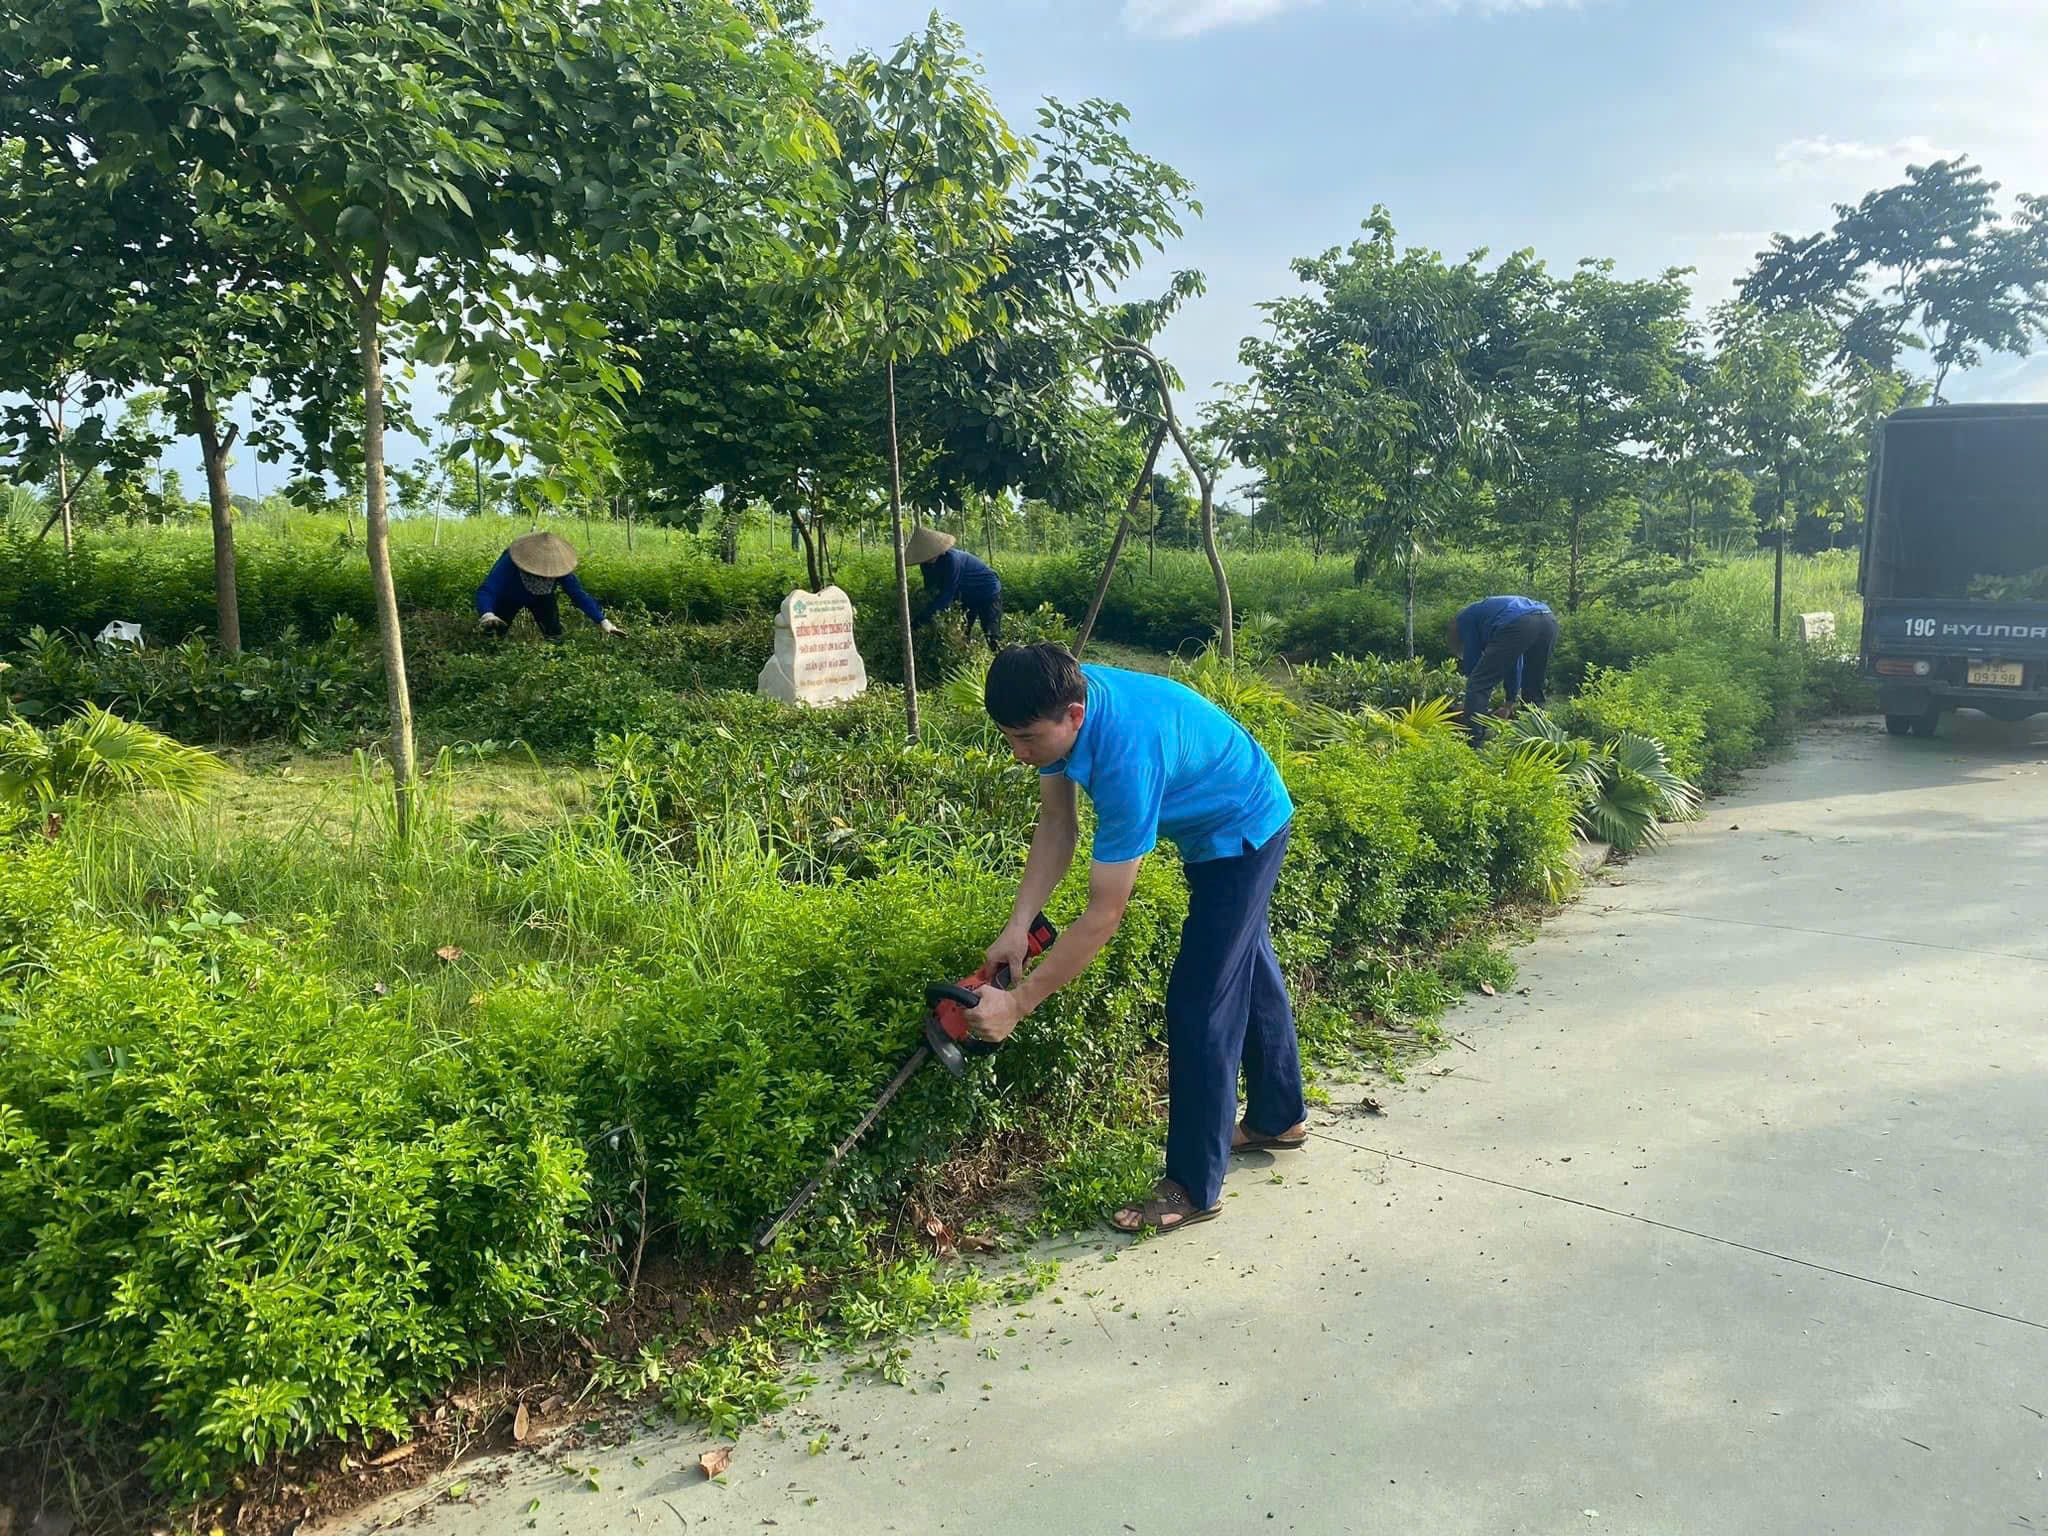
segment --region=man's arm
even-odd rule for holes
[[[602,625],[605,621],[605,615],[601,607],[574,575],[570,574],[561,578],[560,586],[574,604],[592,623]]]
[[[929,621],[955,601],[960,584],[961,563],[950,551],[922,567],[925,573],[927,602],[922,614],[916,621],[920,625]]]
[[[990,988],[982,992],[982,1006],[966,1014],[975,1037],[996,1042],[1007,1038],[1020,1020],[1085,971],[1119,927],[1136,881],[1141,859],[1119,864],[1092,863],[1088,904],[1082,915],[1068,926],[1057,944],[1041,959],[1036,969],[1018,981],[1009,993]]]
[[[1040,807],[1028,858],[1013,911],[1000,936],[987,952],[987,965],[991,971],[1006,963],[1021,974],[1028,951],[1030,922],[1043,908],[1071,865],[1078,841],[1077,791],[1073,781],[1060,774],[1040,776]]]
[[[1483,652],[1482,627],[1476,614],[1468,609],[1458,614],[1457,623],[1464,648],[1463,671],[1467,677],[1472,676]]]
[[[509,556],[501,555],[493,565],[473,597],[479,617],[492,615],[505,596],[502,591],[504,569],[510,564]]]

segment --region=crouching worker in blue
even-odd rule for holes
[[[1217,1216],[1226,1166],[1233,1151],[1300,1148],[1306,1140],[1302,1069],[1293,1016],[1268,926],[1268,909],[1287,845],[1294,808],[1272,760],[1244,728],[1198,693],[1165,678],[1100,666],[1082,667],[1058,644],[1002,650],[986,675],[985,705],[1018,759],[1040,770],[1040,809],[1021,885],[1008,925],[986,954],[991,966],[1008,963],[1021,978],[1010,992],[987,989],[967,1020],[979,1038],[1001,1041],[1041,1003],[1084,971],[1119,927],[1143,859],[1162,837],[1177,845],[1191,900],[1166,995],[1170,1105],[1165,1170],[1149,1201],[1116,1211],[1112,1224],[1122,1231],[1173,1230]],[[1078,839],[1078,790],[1087,790],[1096,815],[1087,908],[1028,976],[1023,973],[1030,919],[1046,903],[1072,862]],[[1246,1109],[1240,1123],[1237,1106],[1240,1069],[1246,1082]]]
[[[559,640],[564,632],[556,593],[564,593],[604,634],[617,635],[624,631],[611,622],[573,574],[579,559],[571,544],[553,532],[541,531],[516,539],[497,561],[474,596],[481,630],[503,633],[522,611],[530,613],[541,632],[550,640]]]
[[[927,602],[914,623],[923,626],[957,601],[971,630],[979,623],[992,649],[999,648],[1002,611],[1002,582],[992,568],[969,553],[955,548],[955,536],[920,526],[905,541],[905,565],[918,565],[922,571]]]
[[[1522,700],[1539,707],[1546,702],[1546,672],[1559,634],[1558,620],[1544,603],[1522,596],[1496,596],[1471,604],[1455,615],[1445,635],[1467,679],[1463,711],[1466,727],[1475,745],[1486,739],[1482,718],[1497,687],[1506,686],[1506,715],[1511,718]]]

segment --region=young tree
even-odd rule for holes
[[[1665,394],[1658,406],[1648,457],[1660,474],[1663,489],[1677,498],[1685,516],[1678,548],[1686,566],[1693,565],[1702,513],[1717,505],[1725,492],[1726,469],[1734,451],[1728,378],[1708,352],[1696,327],[1687,325],[1669,374]]]
[[[1318,402],[1303,418],[1340,429],[1338,452],[1328,454],[1329,435],[1299,426],[1292,434],[1339,474],[1349,465],[1355,503],[1377,509],[1361,528],[1360,569],[1386,544],[1397,548],[1407,570],[1407,647],[1413,656],[1417,564],[1424,538],[1443,523],[1475,477],[1492,469],[1508,447],[1502,422],[1479,377],[1487,335],[1483,252],[1452,268],[1434,250],[1398,250],[1392,219],[1382,206],[1362,225],[1367,238],[1292,264],[1297,277],[1317,291],[1261,306],[1273,328],[1272,340],[1247,343],[1244,355],[1271,399]],[[1347,425],[1335,390],[1347,394],[1360,422]]]
[[[1006,264],[1005,198],[1026,169],[1027,153],[1003,123],[965,51],[960,30],[934,13],[923,33],[905,40],[889,59],[859,52],[833,77],[825,96],[825,114],[837,138],[843,195],[837,206],[827,278],[838,299],[837,325],[884,369],[890,514],[905,681],[907,731],[914,741],[920,730],[903,517],[903,459],[897,397],[897,365],[925,353],[948,351],[1001,320],[984,291]]]
[[[387,301],[403,300],[405,321],[423,331],[422,359],[468,363],[472,403],[541,375],[548,352],[598,354],[605,331],[578,302],[555,305],[577,263],[657,243],[665,231],[712,225],[733,204],[750,205],[761,167],[809,154],[801,68],[786,46],[757,34],[724,0],[326,0],[314,7],[297,0],[48,0],[11,31],[30,57],[68,59],[73,67],[28,83],[44,99],[70,92],[101,153],[94,175],[122,177],[142,165],[175,165],[198,182],[202,212],[239,217],[258,204],[281,207],[347,297],[361,376],[367,542],[390,700],[400,828],[409,827],[415,763],[402,634],[391,576],[384,458]]]
[[[1838,335],[1822,318],[1805,312],[1766,316],[1739,302],[1718,308],[1713,317],[1732,407],[1731,424],[1735,443],[1752,475],[1767,477],[1775,559],[1773,603],[1773,636],[1782,635],[1784,546],[1795,524],[1801,471],[1807,463],[1824,455],[1840,424],[1824,383],[1830,355],[1838,344]]]
[[[1925,349],[1933,368],[1933,397],[1938,403],[1950,373],[1978,365],[1986,351],[2024,357],[2048,334],[2048,196],[2020,195],[2007,215],[1997,209],[1998,183],[1986,179],[1980,166],[1961,157],[1909,168],[1905,181],[1838,208],[1832,229],[1800,239],[1777,235],[1742,286],[1741,300],[1769,315],[1795,309],[1824,316],[1841,329],[1835,356],[1891,373],[1906,349]]]
[[[1549,301],[1531,316],[1519,364],[1520,388],[1533,407],[1521,448],[1524,475],[1563,516],[1562,540],[1568,549],[1567,607],[1576,612],[1582,599],[1589,535],[1622,531],[1624,498],[1639,484],[1645,465],[1640,446],[1654,438],[1677,371],[1690,292],[1681,272],[1671,271],[1652,281],[1617,280],[1612,262],[1587,260],[1569,279],[1553,286]]]

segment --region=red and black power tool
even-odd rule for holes
[[[756,1249],[767,1249],[782,1229],[807,1205],[827,1177],[839,1166],[871,1124],[930,1056],[938,1059],[955,1079],[964,1075],[968,1058],[993,1055],[1001,1046],[973,1037],[965,1013],[979,1005],[981,991],[990,986],[1007,991],[1015,980],[1007,963],[990,975],[986,967],[954,983],[933,983],[924,989],[928,1008],[922,1024],[922,1040],[861,1119],[836,1147],[826,1165],[801,1189],[783,1212],[755,1237]],[[1026,960],[1038,957],[1056,941],[1057,931],[1041,912],[1031,920]]]
[[[924,1019],[923,1030],[926,1048],[956,1079],[964,1074],[967,1058],[992,1055],[1000,1048],[998,1043],[976,1039],[971,1033],[965,1012],[979,1005],[981,989],[991,986],[1007,992],[1015,982],[1009,966],[1005,963],[990,976],[986,967],[954,983],[937,983],[926,986],[925,995],[929,1010]],[[1035,916],[1030,927],[1027,960],[1035,959],[1054,943],[1058,933],[1042,913]]]

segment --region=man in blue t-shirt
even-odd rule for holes
[[[1463,709],[1467,730],[1476,745],[1486,737],[1481,719],[1497,687],[1506,685],[1506,709],[1510,717],[1522,700],[1541,707],[1546,700],[1547,670],[1560,628],[1551,610],[1540,601],[1520,596],[1496,596],[1468,605],[1451,620],[1445,636],[1468,679]]]
[[[1170,1103],[1165,1172],[1150,1200],[1114,1213],[1120,1231],[1171,1230],[1218,1215],[1225,1168],[1233,1150],[1295,1149],[1307,1140],[1301,1064],[1293,1017],[1268,926],[1268,908],[1286,848],[1294,808],[1274,763],[1243,727],[1198,693],[1165,678],[1100,666],[1081,667],[1062,646],[1043,644],[1002,650],[986,676],[985,705],[1017,757],[1040,771],[1040,811],[1011,920],[986,954],[991,967],[1008,963],[1021,978],[1010,992],[987,989],[968,1020],[981,1039],[1002,1040],[1043,1001],[1081,973],[1119,927],[1143,857],[1164,837],[1180,850],[1189,891],[1189,909],[1166,994]],[[1030,924],[1073,862],[1078,840],[1077,788],[1087,790],[1096,814],[1087,908],[1030,975],[1023,974]],[[1246,1111],[1240,1124],[1237,1112],[1240,1067],[1246,1082]]]
[[[957,602],[965,616],[970,634],[978,622],[993,649],[1001,647],[1002,585],[993,569],[971,554],[956,548],[954,535],[919,526],[905,542],[905,564],[920,566],[926,595],[925,605],[914,621],[920,627]]]

